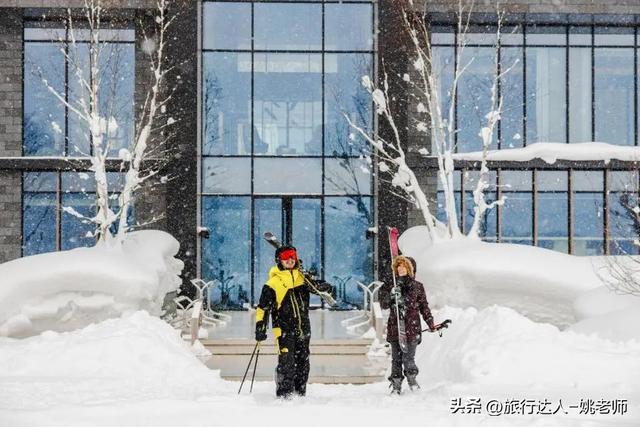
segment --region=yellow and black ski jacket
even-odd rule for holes
[[[267,317],[271,314],[273,331],[276,338],[280,337],[283,333],[303,337],[310,335],[309,307],[310,293],[316,293],[306,281],[304,276],[298,269],[288,270],[273,266],[269,272],[269,278],[263,287],[256,313],[256,323],[265,322]],[[313,281],[314,286],[321,292],[331,292],[332,287],[329,283]]]

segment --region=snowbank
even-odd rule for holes
[[[593,334],[603,338],[621,341],[634,339],[640,342],[640,297],[631,295],[620,295],[613,292],[608,287],[601,287],[584,293],[578,297],[574,303],[574,310],[579,321],[569,329],[584,334]]]
[[[562,331],[550,324],[536,323],[508,308],[493,306],[480,310],[474,308],[460,309],[446,307],[436,312],[437,319],[451,318],[454,322],[441,338],[434,334],[426,334],[416,359],[423,372],[423,381],[433,384],[442,382],[497,387],[504,390],[514,386],[521,390],[528,389],[542,391],[551,389],[570,390],[594,390],[623,398],[636,391],[640,380],[640,341],[614,342],[591,335],[585,335],[571,331]]]
[[[426,236],[426,227],[414,227],[402,234],[399,242],[402,252],[415,258],[418,264],[417,277],[426,286],[428,298],[439,306],[445,305],[482,308],[497,304],[512,308],[536,321],[550,322],[559,326],[567,326],[575,322],[573,303],[582,292],[602,286],[598,273],[602,260],[597,257],[579,257],[537,247],[502,243],[495,244],[467,238],[430,244]]]
[[[529,161],[538,158],[550,164],[554,163],[558,160],[587,161],[603,161],[608,162],[613,159],[627,161],[640,161],[640,147],[614,145],[606,143],[596,142],[574,143],[569,144],[563,143],[539,142],[520,148],[493,150],[488,152],[487,161]],[[456,160],[482,161],[482,152],[472,152],[470,153],[457,153],[452,156]]]
[[[216,393],[220,390],[222,382],[216,372],[208,369],[195,357],[176,331],[165,322],[144,312],[137,312],[121,318],[108,320],[76,331],[60,333],[46,332],[38,336],[24,339],[0,338],[0,409],[43,409],[59,405],[94,404],[110,401],[120,402],[153,399],[195,399],[204,394]]]
[[[178,288],[181,282],[179,277],[184,263],[174,257],[179,249],[179,243],[166,232],[148,230],[131,233],[121,247],[96,247],[49,253],[27,257],[0,264],[0,336],[23,337],[33,335],[45,330],[63,331],[76,329],[97,321],[119,316],[123,313],[143,309],[155,314],[159,314],[165,294]]]

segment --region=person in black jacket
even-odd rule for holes
[[[404,374],[411,389],[419,388],[416,378],[419,372],[415,359],[416,348],[420,344],[422,331],[420,314],[431,330],[435,328],[434,321],[428,303],[423,284],[415,280],[416,263],[411,257],[399,256],[393,260],[393,269],[396,276],[397,287],[393,289],[393,283],[385,283],[380,292],[380,300],[382,308],[390,309],[390,314],[387,324],[387,341],[391,344],[392,358],[391,374],[389,378],[394,393],[400,393]],[[400,310],[400,314],[404,319],[407,342],[407,349],[404,353],[400,347],[398,335],[398,328],[396,310],[396,299]]]
[[[317,281],[302,272],[295,247],[291,246],[284,246],[277,249],[275,256],[276,265],[269,270],[269,278],[263,287],[256,313],[255,339],[260,342],[266,340],[268,318],[270,313],[274,333],[279,352],[278,363],[276,371],[276,395],[285,398],[290,397],[294,392],[304,397],[310,368],[309,359],[310,328],[309,311],[310,293],[325,292],[332,292],[333,288],[329,283]]]

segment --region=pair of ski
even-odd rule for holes
[[[395,298],[395,312],[398,330],[398,335],[399,345],[402,352],[406,352],[408,348],[407,341],[407,337],[405,323],[405,315],[404,310],[401,310],[399,305],[398,298]],[[396,227],[388,227],[388,237],[392,263],[395,258],[399,256],[399,250],[398,241],[399,233]],[[442,330],[447,328],[452,321],[448,319],[440,323],[435,325],[433,329],[425,329],[421,332],[438,332],[442,338]],[[392,267],[393,283],[392,294],[400,294],[397,283],[395,272]]]

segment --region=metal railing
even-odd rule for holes
[[[381,341],[384,330],[384,321],[381,308],[378,297],[379,292],[384,283],[379,281],[373,281],[368,286],[358,281],[358,286],[363,290],[363,309],[362,313],[356,316],[343,320],[342,323],[348,330],[353,331],[357,330],[361,328],[367,330],[373,327],[377,338]]]

